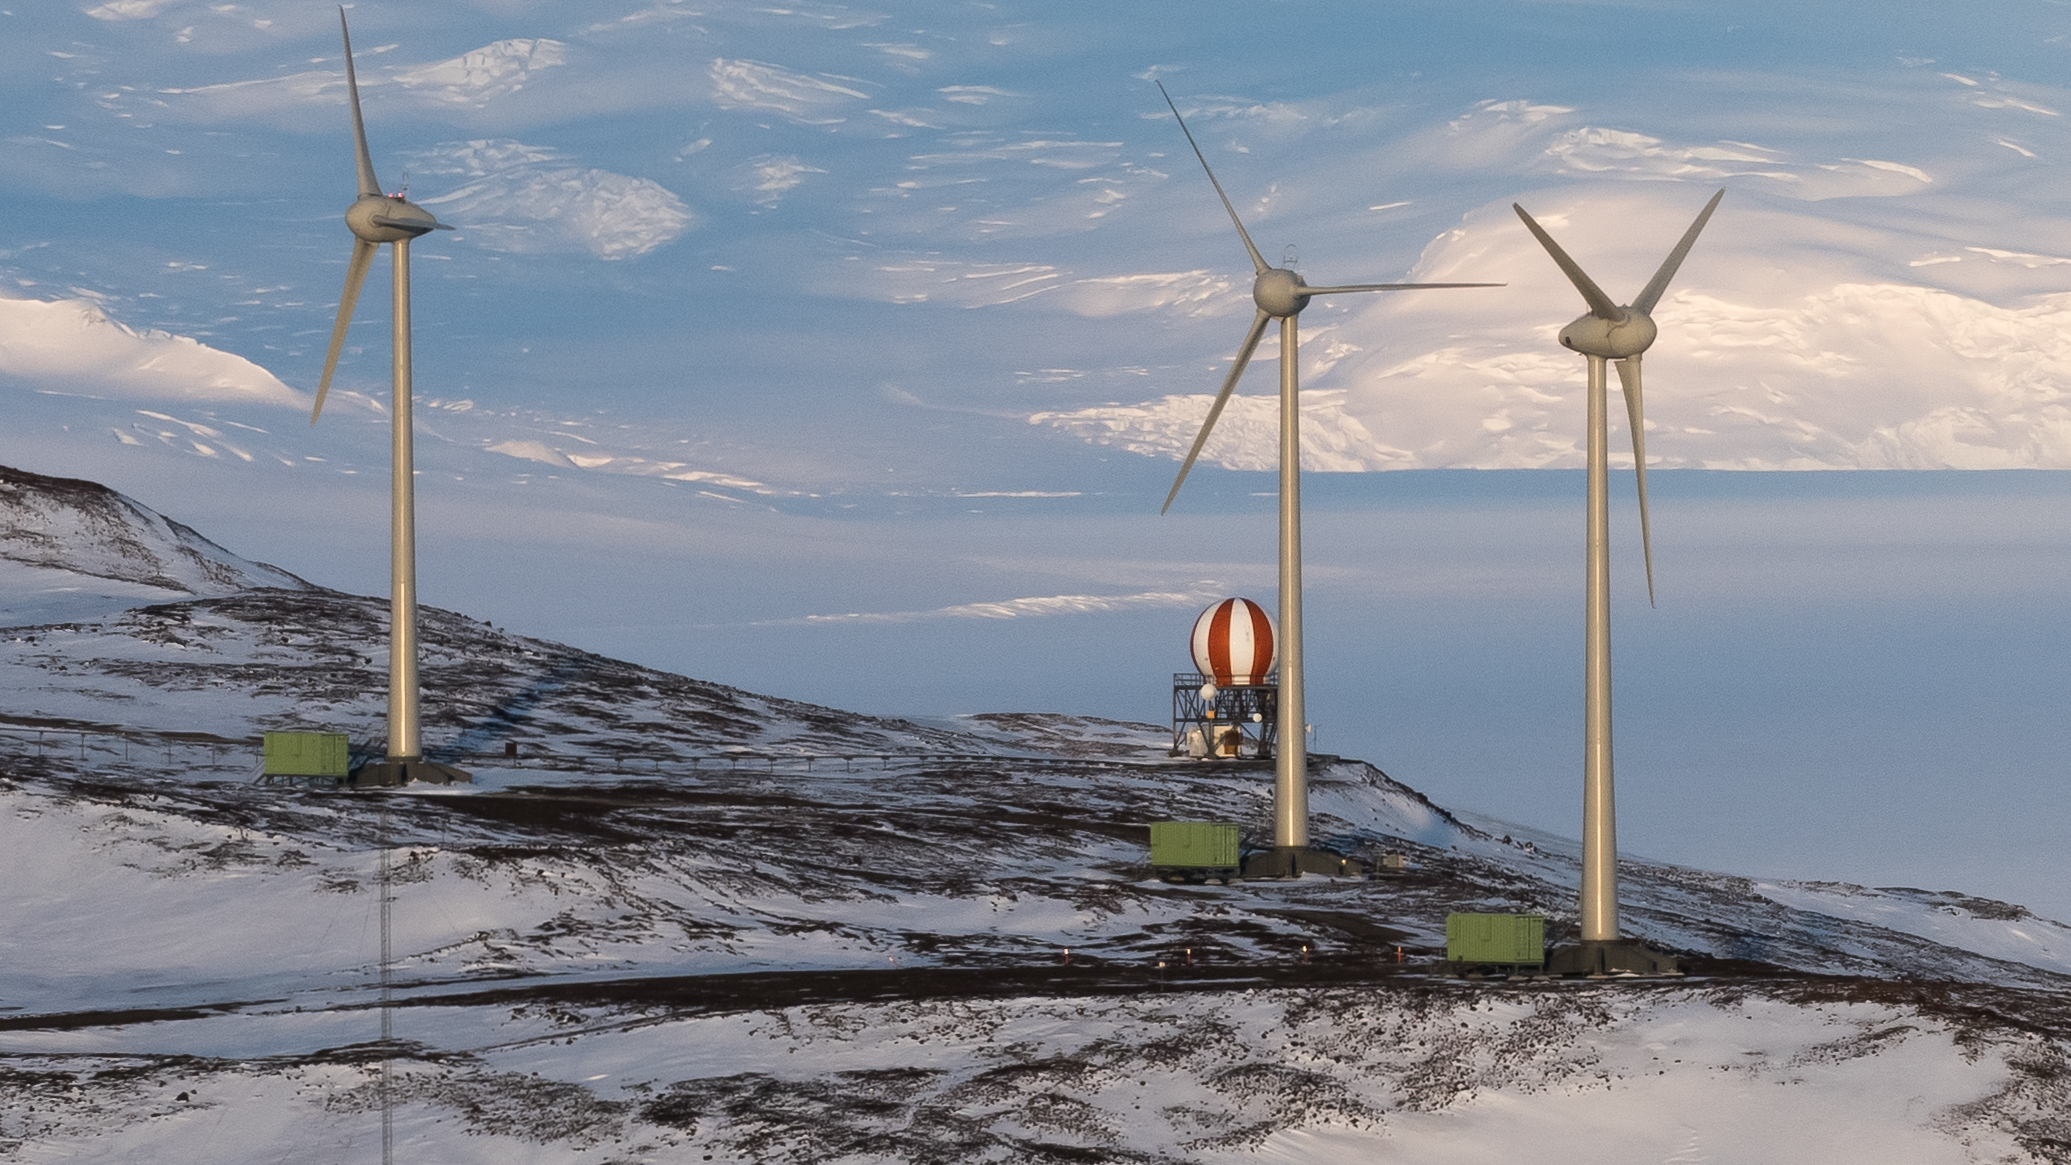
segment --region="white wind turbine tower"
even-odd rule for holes
[[[390,674],[387,708],[388,739],[386,760],[362,766],[349,778],[354,785],[396,786],[416,781],[441,783],[470,780],[464,771],[423,761],[419,705],[412,426],[409,246],[412,239],[447,226],[400,194],[384,194],[375,175],[366,141],[344,8],[339,9],[355,141],[358,197],[344,215],[355,242],[312,416],[315,425],[330,385],[357,299],[380,243],[391,243],[393,256],[392,490]]]
[[[1260,254],[1164,87],[1158,85],[1230,217],[1254,267],[1255,317],[1200,431],[1184,461],[1161,513],[1171,506],[1272,319],[1280,322],[1280,392],[1278,632],[1279,636],[1274,851],[1266,860],[1246,865],[1245,876],[1296,875],[1307,870],[1332,874],[1346,869],[1342,857],[1309,849],[1306,732],[1303,659],[1298,384],[1298,316],[1314,296],[1356,292],[1501,286],[1482,283],[1406,283],[1309,286],[1295,269],[1270,266]]]
[[[1654,593],[1646,490],[1641,358],[1658,333],[1651,313],[1726,191],[1717,191],[1639,295],[1627,306],[1616,305],[1519,204],[1512,207],[1578,290],[1591,310],[1559,332],[1559,343],[1587,358],[1587,523],[1584,800],[1580,944],[1555,951],[1547,968],[1554,973],[1677,973],[1674,959],[1619,936],[1612,759],[1607,470],[1607,362],[1616,359],[1633,442],[1640,517],[1650,604]]]

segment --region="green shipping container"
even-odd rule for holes
[[[1231,869],[1239,867],[1239,826],[1233,823],[1157,821],[1150,825],[1151,863],[1152,867]]]
[[[348,736],[342,733],[269,732],[264,734],[264,774],[270,776],[344,777],[348,775]]]
[[[1545,963],[1544,917],[1539,915],[1454,913],[1447,917],[1447,959],[1455,964],[1487,964],[1507,966],[1539,966]]]

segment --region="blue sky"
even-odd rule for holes
[[[377,170],[460,228],[416,247],[425,600],[660,667],[868,711],[944,714],[1012,707],[1158,719],[1195,610],[1223,593],[1272,598],[1270,374],[1254,372],[1172,516],[1155,510],[1250,315],[1244,255],[1151,81],[1168,85],[1266,253],[1294,245],[1310,280],[1501,279],[1507,288],[1319,302],[1304,315],[1313,712],[1323,748],[1365,756],[1446,802],[1569,833],[1578,814],[1581,365],[1550,339],[1582,306],[1508,210],[1526,204],[1616,297],[1631,296],[1713,189],[1729,195],[1662,306],[1648,377],[1660,609],[1642,602],[1629,501],[1618,514],[1618,755],[1625,844],[1639,853],[1752,872],[1964,887],[2071,912],[2045,863],[2064,826],[2060,730],[2071,428],[2071,221],[2064,218],[2071,11],[2050,4],[1925,5],[1685,4],[811,5],[358,3],[351,10]],[[351,243],[339,219],[353,186],[334,11],[318,3],[81,2],[0,8],[0,386],[8,463],[104,480],[252,555],[329,584],[377,594],[384,581],[386,330],[378,267],[322,425],[304,419]]]

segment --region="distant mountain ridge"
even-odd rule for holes
[[[67,571],[203,597],[222,597],[252,588],[314,589],[311,584],[287,571],[235,555],[191,528],[97,482],[44,475],[0,465],[0,558],[34,567]]]

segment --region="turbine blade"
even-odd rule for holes
[[[365,136],[348,29],[346,23],[345,9],[340,6],[341,32],[344,40],[345,62],[355,139],[357,175],[359,197],[378,196],[383,193],[374,172]]]
[[[1391,284],[1368,284],[1302,288],[1302,295],[1319,295],[1354,292],[1468,288],[1502,287],[1508,285],[1501,283],[1395,283]]]
[[[349,263],[338,314],[324,364],[320,385],[312,413],[311,424],[315,424],[321,411],[347,332],[352,314],[378,245],[357,238]]]
[[[1616,362],[1626,402],[1634,449],[1639,506],[1650,606],[1655,605],[1654,584],[1651,562],[1651,546],[1645,466],[1641,357],[1636,355]]]
[[[1642,313],[1650,314],[1722,198],[1725,191],[1722,187],[1710,200],[1646,287],[1631,305]]]
[[[1593,314],[1601,319],[1616,320],[1623,317],[1623,312],[1527,212],[1519,205],[1513,202],[1513,208],[1526,225],[1581,294]]]
[[[1256,313],[1254,321],[1244,341],[1199,433],[1190,450],[1160,512],[1165,513],[1174,501],[1255,350],[1262,340],[1270,317],[1262,310]]]
[[[1254,265],[1255,274],[1264,272],[1270,268],[1256,247],[1216,178],[1169,95],[1160,82],[1156,82],[1193,150],[1196,154],[1237,230]]]

